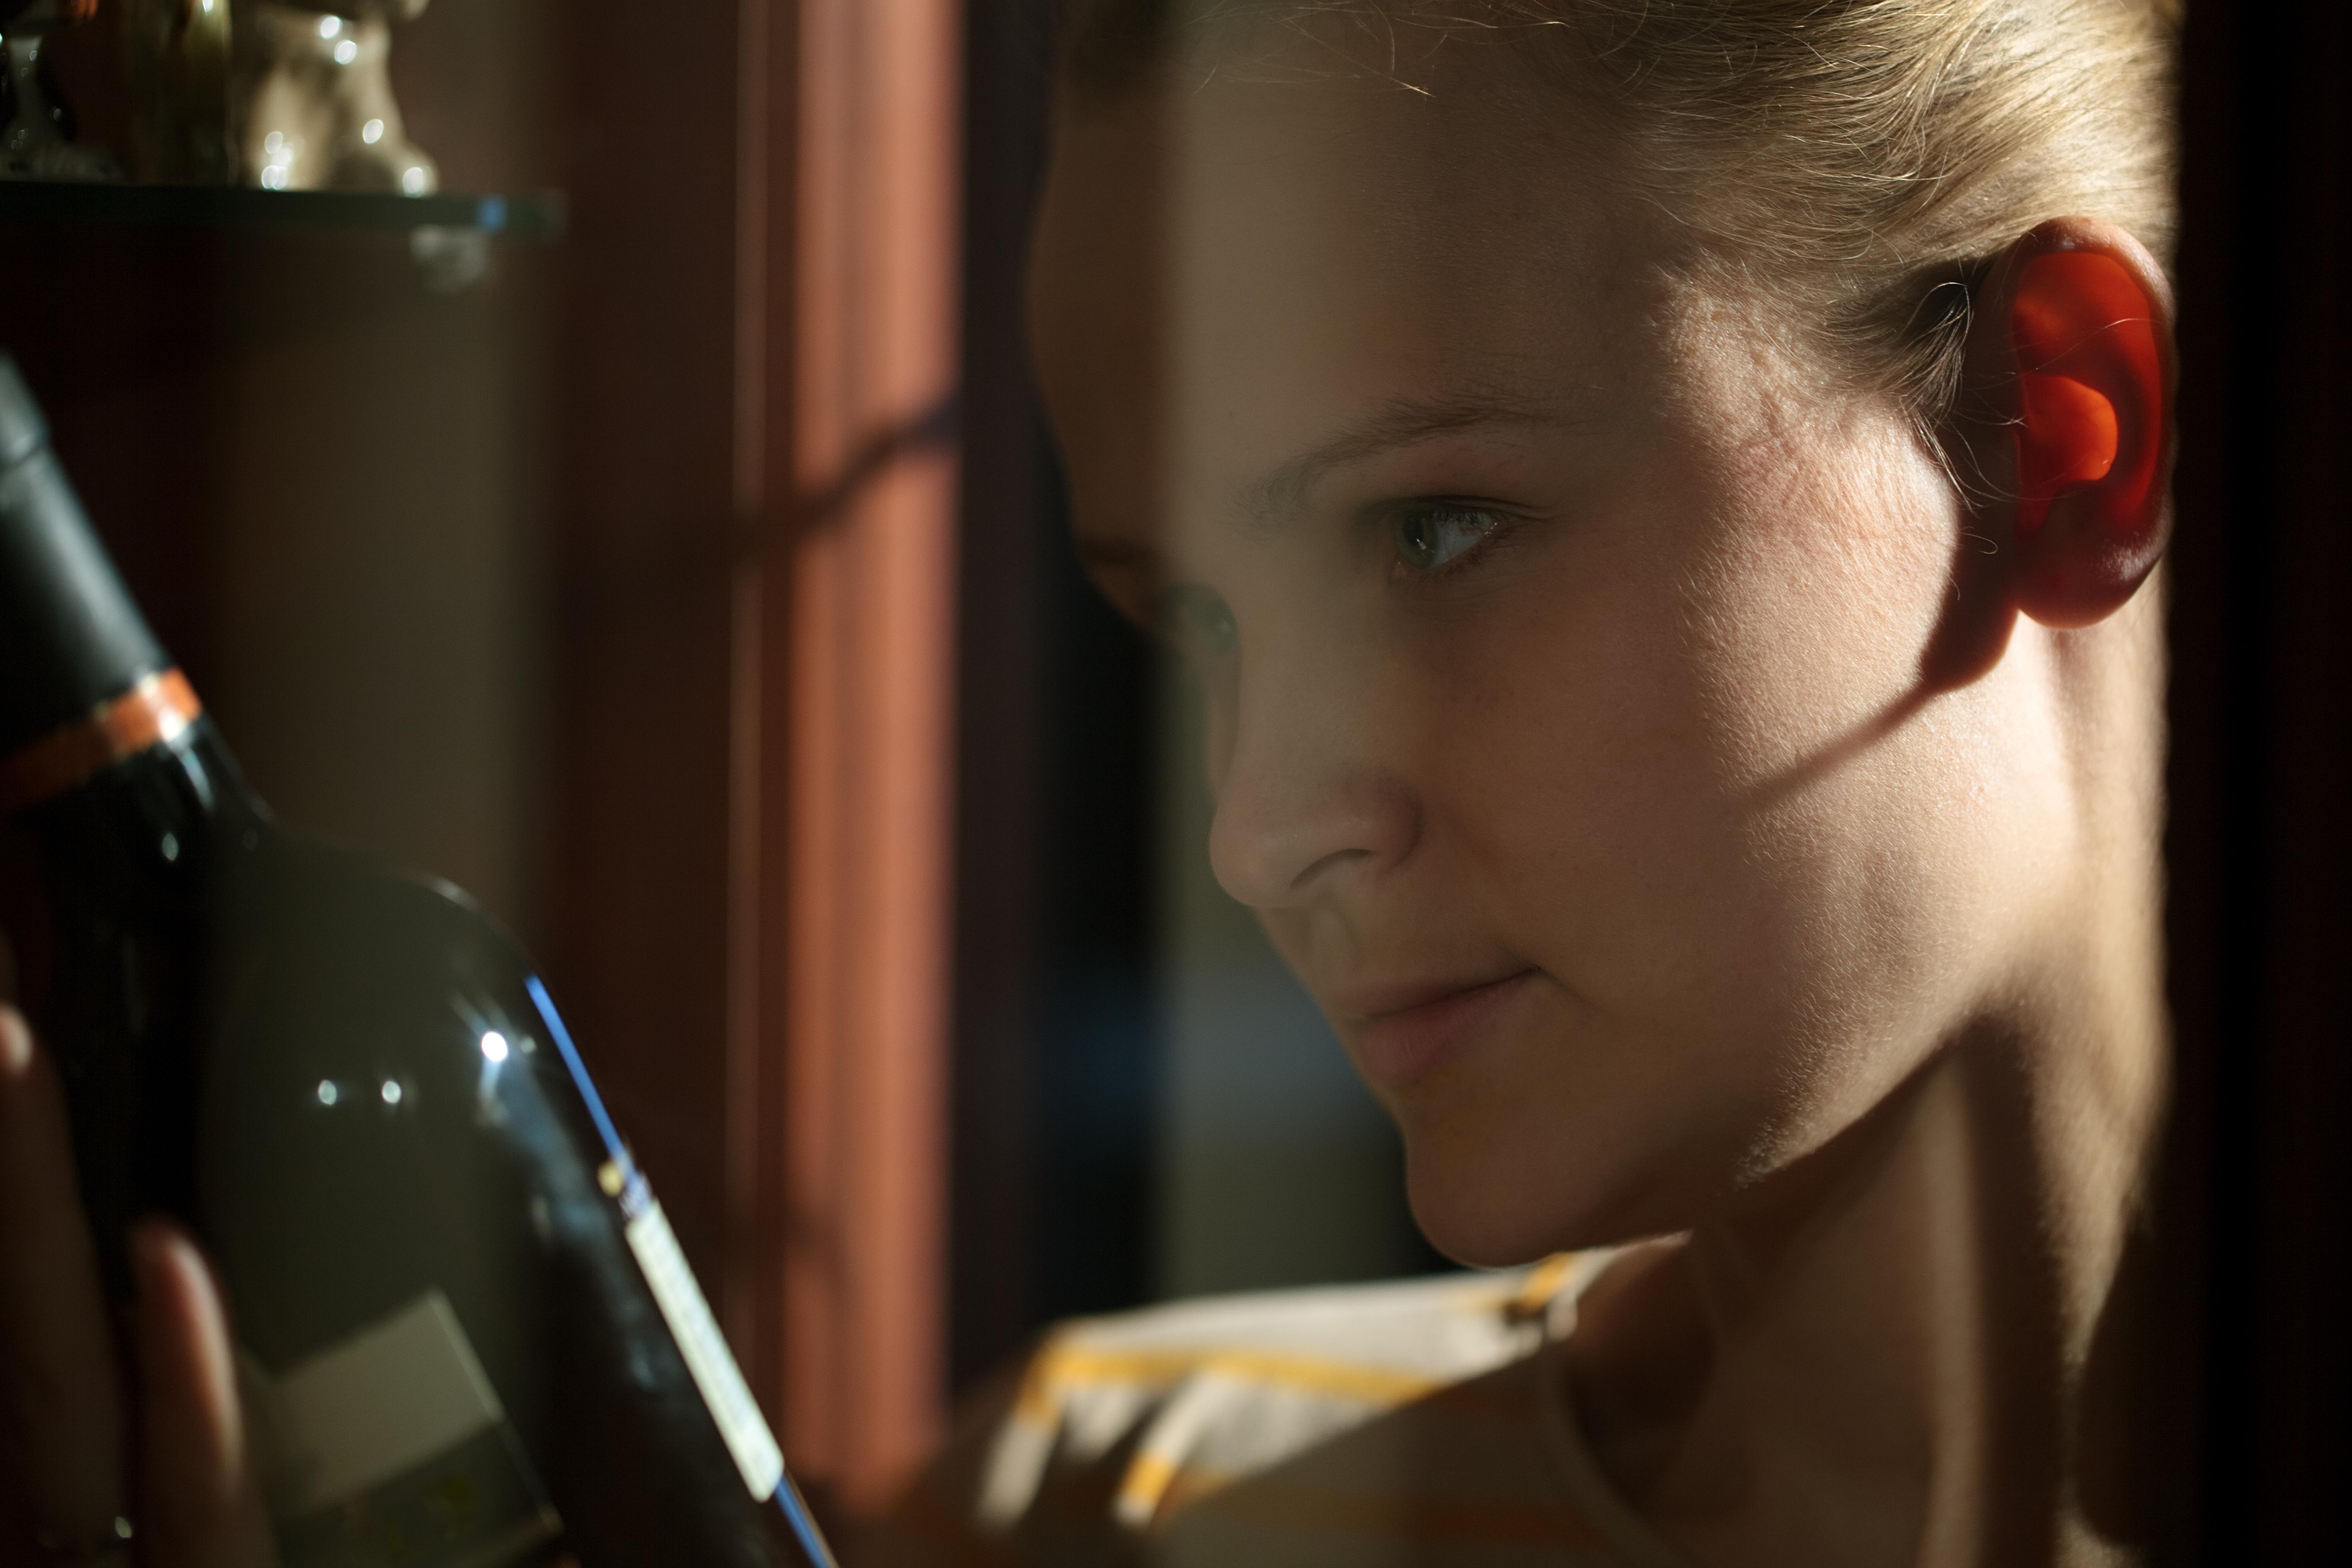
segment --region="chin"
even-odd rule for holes
[[[1559,1252],[1628,1243],[1690,1229],[1720,1208],[1736,1186],[1732,1173],[1681,1146],[1651,1149],[1609,1148],[1605,1133],[1562,1129],[1549,1136],[1517,1139],[1460,1126],[1444,1130],[1415,1129],[1408,1122],[1405,1132],[1408,1195],[1414,1218],[1432,1246],[1449,1258],[1470,1267],[1511,1268]],[[1621,1131],[1631,1119],[1612,1118]]]
[[[1423,1153],[1408,1138],[1407,1192],[1415,1221],[1433,1248],[1456,1263],[1477,1268],[1506,1268],[1531,1262],[1557,1252],[1603,1244],[1605,1228],[1572,1200],[1575,1194],[1514,1185],[1494,1157],[1466,1159]]]
[[[1544,1245],[1517,1233],[1516,1227],[1496,1226],[1489,1215],[1465,1216],[1423,1202],[1416,1193],[1411,1205],[1415,1220],[1430,1246],[1450,1261],[1468,1268],[1509,1268],[1529,1263],[1567,1248]]]

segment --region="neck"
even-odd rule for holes
[[[1915,1563],[1924,1568],[2119,1560],[2084,1507],[2084,1434],[2108,1430],[2086,1393],[2095,1344],[2115,1314],[2115,1287],[2161,1097],[2161,1037],[2152,968],[2083,952],[2066,966],[2074,983],[1967,1024],[1900,1092],[1825,1149],[1760,1185],[1738,1212],[1629,1258],[1590,1294],[1568,1357],[1577,1405],[1601,1463],[1646,1516],[1703,1562],[1726,1567]]]

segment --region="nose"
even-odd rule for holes
[[[1209,852],[1215,879],[1232,897],[1256,910],[1276,910],[1302,905],[1377,875],[1408,858],[1421,837],[1421,810],[1409,786],[1381,755],[1372,695],[1362,684],[1340,679],[1251,679],[1246,673],[1230,699],[1234,703],[1225,745],[1212,747],[1212,784],[1216,800]]]

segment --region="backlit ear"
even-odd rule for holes
[[[1960,435],[1979,480],[1977,525],[1998,547],[1991,563],[2015,608],[2047,625],[2069,628],[2095,623],[2129,599],[2160,558],[2169,532],[2175,364],[2169,287],[2146,249],[2123,230],[2087,220],[2062,219],[2042,225],[2010,247],[1979,291],[1972,312]]]

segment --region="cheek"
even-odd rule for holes
[[[1699,688],[1670,630],[1670,605],[1622,601],[1534,621],[1516,640],[1522,657],[1475,687],[1477,697],[1446,706],[1424,753],[1439,778],[1432,794],[1439,831],[1457,841],[1518,926],[1550,956],[1593,945],[1661,953],[1704,889],[1692,884],[1736,869],[1712,766]]]
[[[1959,843],[1981,819],[1965,723],[1916,711],[1918,662],[1937,615],[1947,552],[1930,506],[1925,521],[1889,530],[1895,504],[1749,487],[1776,509],[1720,507],[1731,524],[1658,552],[1676,525],[1664,510],[1651,521],[1651,552],[1576,574],[1606,589],[1553,594],[1507,631],[1512,655],[1432,714],[1421,755],[1444,762],[1432,775],[1432,825],[1479,890],[1483,918],[1556,984],[1480,1081],[1400,1110],[1412,1146],[1416,1205],[1462,1253],[1502,1258],[1530,1247],[1682,1226],[1727,1188],[1814,1146],[1864,1110],[1913,1068],[1950,998],[1949,936],[1968,900],[1944,869],[1976,858]]]
[[[1460,837],[1498,927],[1563,993],[1548,1038],[1522,1068],[1580,1117],[1598,1110],[1617,1121],[1595,1149],[1624,1134],[1673,1143],[1707,1122],[1706,1139],[1743,1143],[1783,1114],[1785,1089],[1811,1042],[1824,994],[1845,985],[1860,956],[1838,952],[1853,889],[1839,887],[1842,849],[1822,824],[1765,811],[1739,783],[1735,758],[1746,737],[1725,727],[1708,666],[1678,633],[1670,595],[1552,633],[1549,649],[1580,678],[1526,685],[1510,722],[1494,713],[1483,735],[1459,734],[1444,750],[1455,761],[1449,794],[1466,802]],[[1713,1163],[1747,1160],[1743,1147],[1716,1148]]]
[[[1832,496],[1768,493],[1770,511],[1726,501],[1745,492],[1724,479],[1665,497],[1611,529],[1609,547],[1575,556],[1494,620],[1478,668],[1458,669],[1423,706],[1428,728],[1415,749],[1435,829],[1460,847],[1503,917],[1570,987],[1605,1009],[1672,1007],[1721,1019],[1726,989],[1757,1000],[1824,983],[1855,937],[1891,928],[1885,913],[1858,917],[1906,875],[1887,858],[1917,845],[1916,788],[1898,738],[1944,572],[1932,539],[1873,537],[1883,513]]]
[[[1842,452],[1780,465],[1727,488],[1746,500],[1693,585],[1688,663],[1720,814],[1736,840],[1755,929],[1747,976],[1802,1018],[1820,1049],[1901,1030],[1934,990],[1933,972],[1958,908],[1946,872],[1972,858],[1955,851],[1979,825],[1982,776],[1967,728],[1950,704],[1934,710],[1920,672],[1946,601],[1958,516],[1939,475],[1906,446],[1889,453]]]

